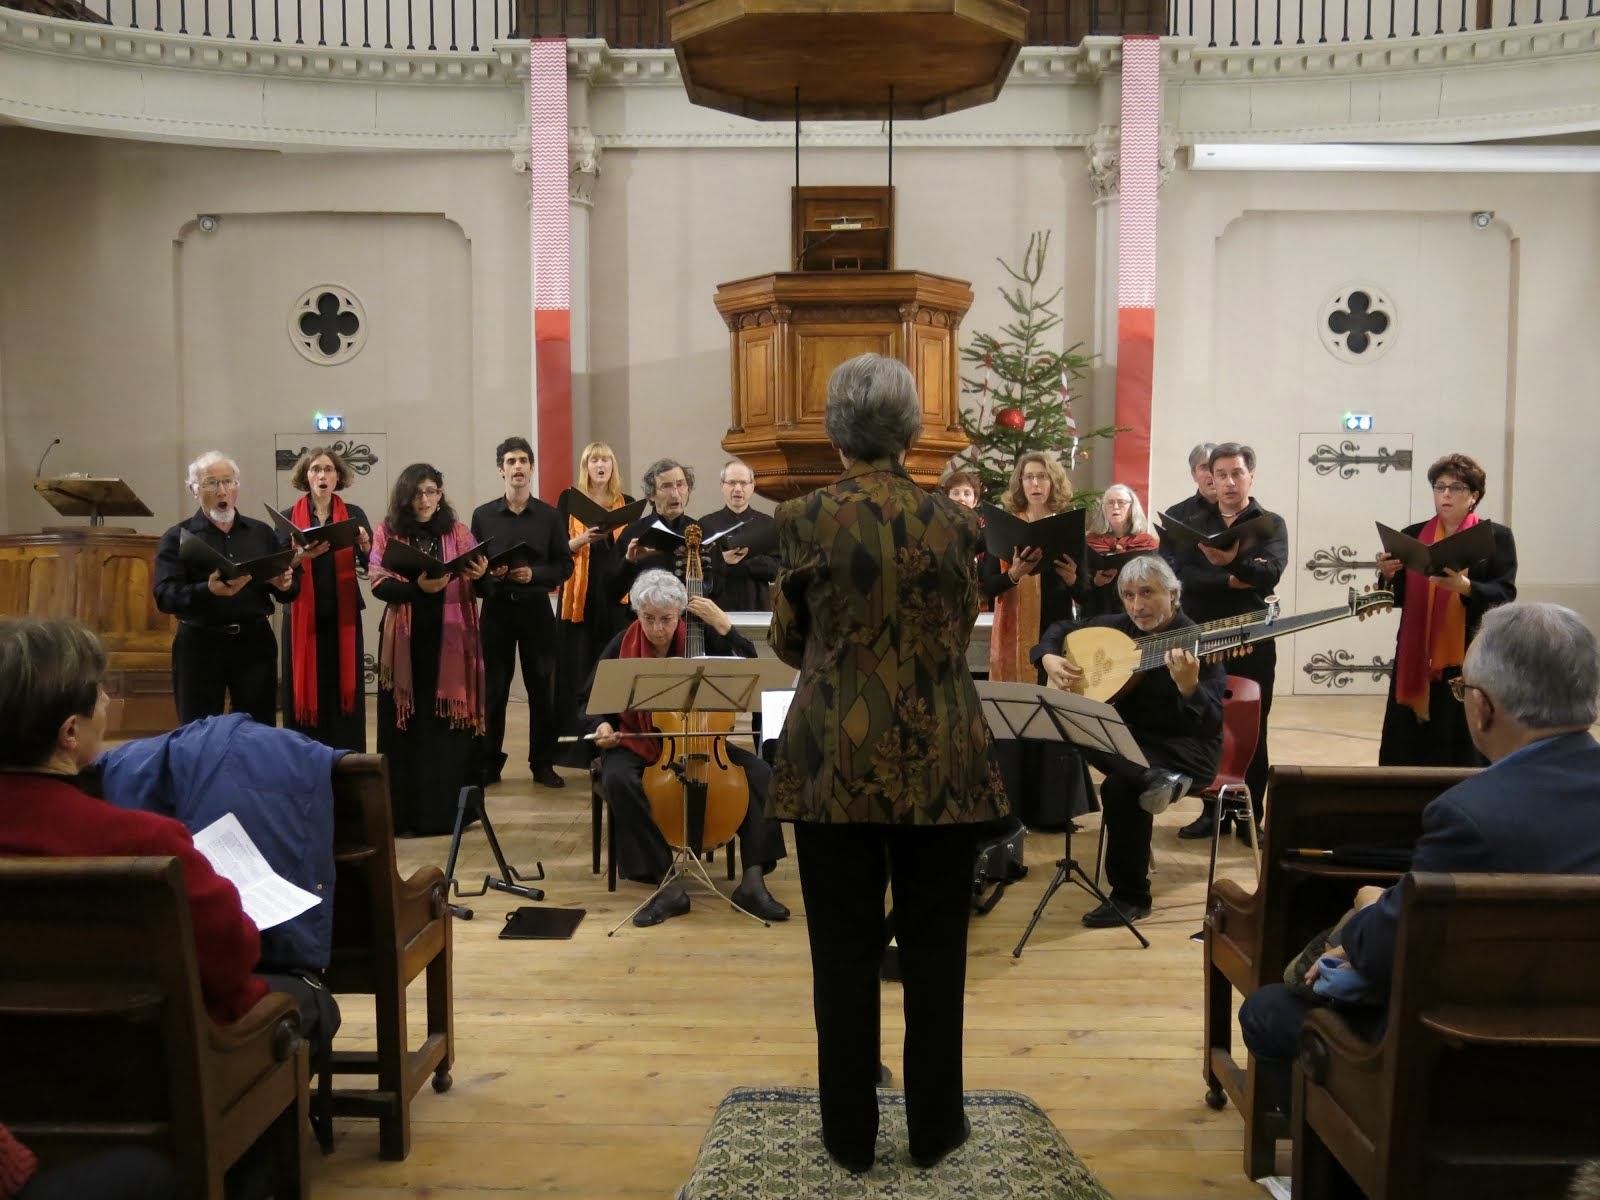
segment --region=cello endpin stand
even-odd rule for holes
[[[741,908],[717,887],[705,870],[698,854],[688,847],[674,847],[673,862],[659,886],[642,902],[620,920],[607,934],[612,937],[639,912],[676,882],[682,881],[685,885],[698,884],[712,896],[724,901],[736,912],[769,928],[770,922]]]
[[[544,890],[528,884],[544,880],[545,872],[541,861],[535,861],[535,874],[523,874],[507,862],[485,807],[482,787],[468,786],[460,789],[456,818],[445,870],[446,895],[453,891],[458,898],[472,898],[486,895],[492,888],[530,901],[542,901],[545,897]],[[475,819],[479,820],[500,873],[500,878],[486,873],[483,885],[475,891],[465,891],[454,877],[463,833],[469,818],[469,811]],[[467,905],[448,904],[452,914],[459,919],[470,920],[474,917],[473,909]]]

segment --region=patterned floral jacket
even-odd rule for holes
[[[779,745],[771,790],[771,814],[780,820],[930,825],[991,822],[1010,811],[992,753],[992,741],[964,655],[978,608],[974,558],[982,542],[975,514],[941,495],[928,495],[891,461],[857,462],[835,484],[779,506],[776,515],[783,568],[773,589],[774,615],[768,639],[779,657],[801,672]]]

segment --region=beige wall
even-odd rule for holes
[[[1415,435],[1412,513],[1418,520],[1432,512],[1422,471],[1436,456],[1456,448],[1480,457],[1492,471],[1483,511],[1514,526],[1520,559],[1519,584],[1525,597],[1559,599],[1600,617],[1600,544],[1560,514],[1587,514],[1600,504],[1600,433],[1589,414],[1600,383],[1600,340],[1593,335],[1594,275],[1585,265],[1600,255],[1600,180],[1593,176],[1264,175],[1178,172],[1162,191],[1152,487],[1159,502],[1187,493],[1183,456],[1193,442],[1222,434],[1254,443],[1261,452],[1257,491],[1293,524],[1298,433],[1336,432],[1339,413],[1351,407],[1374,413],[1377,432]],[[1387,357],[1370,366],[1337,365],[1316,340],[1316,305],[1326,293],[1353,276],[1392,288],[1401,317],[1399,339]],[[1248,243],[1253,261],[1238,262],[1243,231],[1265,225],[1278,232]],[[1243,303],[1236,277],[1268,280],[1254,304]],[[1473,229],[1469,214],[1482,209],[1497,214],[1489,229]],[[1250,337],[1228,337],[1227,330],[1258,329],[1259,351]],[[1369,551],[1367,530],[1351,530],[1354,546]]]
[[[0,129],[0,260],[7,264],[0,299],[0,359],[3,363],[6,527],[26,531],[54,518],[29,485],[37,455],[54,435],[63,439],[50,461],[51,470],[124,475],[157,514],[132,525],[159,530],[191,506],[181,484],[182,467],[197,451],[217,445],[239,458],[248,512],[272,495],[274,431],[311,431],[316,410],[342,412],[352,430],[387,433],[393,468],[426,457],[443,469],[463,510],[498,490],[492,446],[507,433],[531,428],[526,181],[504,153],[438,155],[293,155],[169,146]],[[338,367],[312,366],[294,352],[286,331],[289,308],[302,290],[325,282],[351,286],[366,304],[370,340],[358,357]],[[194,222],[201,212],[221,215],[217,233],[202,233]]]
[[[728,333],[712,302],[718,283],[787,268],[793,153],[777,148],[609,151],[604,158],[591,221],[590,411],[578,414],[575,441],[587,430],[614,443],[633,491],[644,465],[662,453],[684,458],[702,473],[698,507],[711,503],[710,485],[730,417]],[[1012,316],[995,289],[1010,282],[995,259],[1018,260],[1032,229],[1053,231],[1043,296],[1061,287],[1066,341],[1090,340],[1093,327],[1094,219],[1081,151],[1050,148],[919,148],[895,153],[897,265],[968,279],[977,298],[963,328],[994,331]],[[803,152],[800,169],[805,184],[883,183],[887,164],[881,149],[823,149]]]

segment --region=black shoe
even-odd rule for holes
[[[633,924],[638,927],[649,927],[661,924],[669,919],[686,914],[690,911],[690,900],[685,891],[675,890],[658,895],[648,902],[633,918]]]
[[[532,768],[532,777],[535,783],[547,788],[556,789],[564,788],[566,785],[564,780],[549,764]]]
[[[1154,816],[1163,812],[1173,803],[1185,795],[1193,782],[1188,776],[1152,767],[1144,774],[1143,787],[1139,799],[1140,807]]]
[[[481,778],[481,786],[485,788],[497,785],[501,782],[502,777],[500,771],[496,770],[492,772],[485,772]]]
[[[1213,837],[1216,820],[1214,813],[1208,809],[1201,814],[1198,818],[1178,831],[1178,837],[1186,840],[1209,839]],[[1226,818],[1224,818],[1224,829],[1226,829]]]
[[[919,1155],[912,1153],[911,1157],[913,1162],[918,1168],[927,1169],[934,1167],[946,1157],[962,1146],[971,1137],[972,1129],[969,1119],[963,1114],[961,1132],[957,1138],[948,1146],[931,1155]]]
[[[831,1158],[842,1167],[853,1175],[859,1175],[864,1174],[872,1168],[875,1158],[875,1152],[870,1147],[864,1157],[842,1155],[824,1144]]]
[[[1148,917],[1151,912],[1151,904],[1135,905],[1116,899],[1111,899],[1083,915],[1081,923],[1090,928],[1105,928],[1123,925],[1123,917],[1129,922],[1141,920]]]
[[[891,1070],[884,1063],[880,1062],[878,1070],[878,1076],[877,1087],[882,1088],[888,1088],[893,1086],[893,1078]]]
[[[734,905],[744,911],[763,920],[778,922],[789,920],[791,914],[790,910],[772,896],[763,883],[758,883],[753,886],[740,885],[729,897]]]

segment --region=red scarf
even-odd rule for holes
[[[655,657],[653,648],[637,618],[624,633],[618,658],[631,659]],[[650,732],[653,728],[652,714],[648,711],[634,711],[620,714],[620,732],[636,734]],[[653,762],[659,757],[660,743],[654,739],[639,737],[624,737],[621,744],[646,762]],[[668,657],[682,657],[685,652],[687,626],[685,621],[680,619]]]
[[[310,564],[302,572],[301,592],[291,608],[290,618],[293,653],[293,716],[297,723],[314,727],[319,721],[317,632],[314,572]],[[341,714],[352,714],[356,701],[356,642],[358,607],[355,548],[332,550],[335,580],[339,647],[339,693]],[[295,503],[290,519],[300,529],[311,528],[314,512],[309,494]],[[348,519],[348,508],[336,493],[331,498],[329,524]]]
[[[1396,700],[1410,708],[1421,722],[1429,719],[1431,683],[1440,680],[1445,668],[1463,665],[1466,647],[1466,604],[1453,592],[1440,588],[1426,576],[1407,570],[1395,666]],[[1437,515],[1424,526],[1417,540],[1430,545],[1442,537],[1442,525]],[[1480,521],[1476,514],[1468,513],[1457,532],[1471,528]]]

